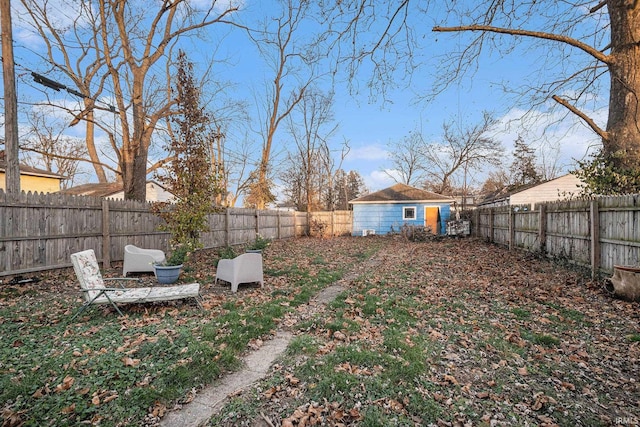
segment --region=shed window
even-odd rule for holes
[[[403,207],[403,220],[412,220],[416,219],[416,207]]]

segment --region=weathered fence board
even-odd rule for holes
[[[91,248],[95,250],[97,258],[106,265],[123,259],[123,251],[126,244],[169,251],[169,233],[158,229],[164,222],[150,211],[150,204],[142,202],[117,200],[55,194],[42,194],[22,193],[16,197],[10,197],[0,190],[0,276],[25,273],[70,266],[70,255],[75,252]],[[289,211],[230,208],[208,215],[209,230],[201,234],[201,242],[205,248],[212,248],[246,244],[254,241],[257,235],[270,239],[282,239],[308,235],[308,218],[327,222],[327,227],[335,234],[351,233],[351,212],[347,211],[312,213]]]
[[[520,249],[542,252],[549,256],[565,259],[574,263],[591,268],[594,277],[604,273],[612,273],[614,265],[640,265],[640,195],[627,195],[553,202],[536,205],[534,210],[517,206],[478,209],[474,214],[473,234],[489,241]]]

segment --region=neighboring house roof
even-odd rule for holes
[[[123,189],[123,183],[92,183],[84,184],[72,187],[61,191],[64,194],[88,196],[101,197],[107,197],[124,190]]]
[[[559,200],[569,197],[578,195],[580,193],[582,181],[575,175],[569,173],[554,179],[549,180],[541,183],[531,184],[515,187],[508,187],[490,194],[485,197],[477,206],[484,206],[488,205],[527,204]]]
[[[123,198],[123,184],[119,181],[114,183],[95,183],[83,184],[60,191],[64,194],[88,196],[108,198],[108,197],[115,198]],[[147,181],[147,198],[150,201],[156,201],[155,198],[150,198],[149,189],[155,186],[164,192],[170,194],[159,184],[154,181]]]
[[[43,177],[60,179],[61,180],[66,178],[65,176],[48,171],[21,164],[20,163],[19,170],[21,175],[26,175]],[[6,162],[5,157],[4,150],[0,150],[0,172],[6,173]]]
[[[409,186],[405,184],[398,183],[388,188],[351,200],[349,203],[394,203],[417,202],[443,202],[450,203],[454,201],[452,198],[439,194]]]

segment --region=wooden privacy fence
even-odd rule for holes
[[[140,247],[169,250],[169,233],[157,230],[164,221],[150,212],[150,203],[57,194],[22,193],[17,197],[11,197],[0,190],[0,276],[11,275],[67,267],[71,266],[69,254],[86,249],[94,249],[99,260],[106,266],[123,259],[123,252],[125,244],[133,244]],[[351,230],[351,211],[305,213],[292,211],[229,208],[221,212],[208,215],[209,231],[202,233],[201,242],[205,248],[211,248],[246,244],[255,240],[257,235],[271,239],[283,239],[307,235],[309,221],[316,219],[327,223],[327,235],[349,234]]]
[[[640,265],[640,194],[623,196],[613,196],[537,204],[533,210],[526,206],[506,206],[494,208],[477,209],[473,214],[473,234],[489,241],[509,246],[509,248],[519,248],[569,260],[581,266],[590,267],[594,279],[603,273],[612,273],[614,265]]]

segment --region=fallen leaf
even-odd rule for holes
[[[69,390],[75,381],[73,377],[69,376],[66,376],[63,380],[63,382],[57,386],[56,385],[55,391],[58,392]]]
[[[134,367],[139,365],[140,361],[140,359],[135,359],[128,357],[124,357],[120,360],[124,363],[125,366],[130,367]]]
[[[72,404],[62,409],[60,412],[64,414],[69,414],[75,412],[75,407],[76,407],[75,403]]]
[[[451,383],[453,385],[457,385],[458,383],[458,382],[455,377],[451,375],[445,374],[444,377],[444,381]]]
[[[120,396],[116,393],[108,396],[103,399],[103,403],[107,403],[114,400],[118,398]]]
[[[347,337],[345,334],[339,331],[335,331],[333,334],[333,338],[340,341],[346,341]]]

